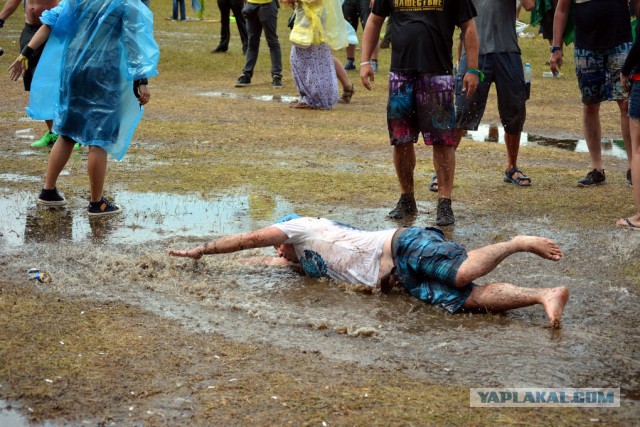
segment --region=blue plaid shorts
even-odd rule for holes
[[[466,250],[454,242],[446,241],[442,232],[435,228],[429,228],[409,227],[395,241],[394,253],[395,271],[399,281],[410,294],[421,300],[440,307],[451,313],[459,311],[475,286],[472,282],[460,288],[455,286],[455,280],[458,269],[467,256]]]

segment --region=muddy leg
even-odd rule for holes
[[[547,238],[534,236],[517,236],[509,241],[491,245],[468,252],[468,257],[461,265],[456,276],[455,286],[463,286],[489,273],[494,269],[508,256],[518,252],[528,252],[533,253],[545,259],[557,261],[562,257],[562,253],[557,244]]]
[[[553,328],[560,328],[562,313],[569,297],[569,290],[565,287],[546,288],[540,289],[523,288],[507,283],[493,283],[488,285],[475,287],[463,306],[464,309],[473,310],[483,309],[492,312],[502,312],[510,310],[529,306],[537,304],[542,304]]]

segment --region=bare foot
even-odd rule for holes
[[[533,253],[543,258],[555,261],[560,260],[563,255],[562,251],[556,243],[547,238],[535,236],[515,236],[512,240],[519,248],[522,251]]]
[[[634,229],[640,229],[640,215],[633,215],[633,216],[626,218],[622,218],[617,221],[616,225],[621,228]]]
[[[561,317],[570,294],[568,288],[562,286],[545,290],[542,303],[544,307],[545,311],[549,318],[552,327],[558,330],[561,326]]]

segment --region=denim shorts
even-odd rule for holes
[[[627,96],[620,82],[620,71],[632,46],[632,42],[627,42],[606,50],[601,50],[597,51],[585,49],[575,49],[574,52],[576,68],[576,73],[580,90],[582,95],[582,102],[585,104],[594,104],[609,100],[625,100]]]
[[[442,232],[435,228],[428,228],[410,227],[396,238],[394,250],[395,273],[403,287],[413,296],[428,303],[441,307],[451,313],[459,311],[475,286],[472,282],[460,288],[455,286],[455,280],[458,269],[467,256],[466,250],[454,242],[446,241]]]
[[[453,96],[453,77],[449,75],[442,76],[424,73],[409,73],[391,72],[389,79],[389,95],[387,107],[387,122],[391,145],[397,145],[417,142],[420,133],[422,133],[426,145],[438,145],[455,146],[454,130],[455,126],[455,112]]]
[[[519,135],[522,131],[526,116],[526,104],[527,96],[521,57],[520,53],[507,52],[479,55],[479,69],[484,73],[484,80],[480,82],[474,95],[470,99],[462,90],[463,79],[467,69],[467,60],[465,55],[461,58],[458,72],[455,78],[455,85],[457,116],[456,128],[468,130],[477,130],[484,113],[491,85],[495,84],[497,95],[499,116],[507,134],[514,135]]]
[[[629,95],[628,117],[635,120],[640,120],[640,81],[631,81],[632,85]]]

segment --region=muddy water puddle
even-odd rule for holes
[[[4,258],[6,279],[63,295],[122,300],[178,321],[187,329],[221,334],[242,342],[264,342],[287,348],[318,351],[330,358],[407,369],[418,377],[434,381],[474,386],[543,387],[621,387],[624,406],[639,411],[640,367],[640,301],[636,285],[616,274],[622,264],[640,253],[640,233],[605,230],[612,239],[600,239],[600,232],[557,229],[546,221],[495,225],[489,220],[463,221],[447,234],[469,249],[492,242],[497,235],[534,234],[551,236],[565,249],[565,259],[555,264],[530,255],[514,255],[478,284],[501,280],[533,288],[563,284],[572,292],[564,317],[564,329],[557,331],[547,328],[547,319],[540,306],[516,310],[504,315],[476,314],[450,315],[420,302],[399,291],[387,296],[371,294],[343,284],[306,278],[284,269],[246,265],[249,256],[275,255],[271,249],[207,257],[200,261],[167,257],[163,252],[166,247],[185,248],[201,243],[206,237],[263,227],[291,209],[285,200],[244,194],[208,197],[122,192],[113,195],[127,210],[118,218],[105,218],[98,239],[83,209],[84,201],[72,200],[67,211],[34,209],[35,196],[24,192],[0,195],[0,210],[10,213],[0,218],[0,254]],[[336,208],[340,220],[365,229],[392,228],[381,209]],[[49,272],[54,280],[47,285],[26,281],[26,270],[37,266]],[[461,220],[470,214],[460,207]],[[597,261],[589,257],[598,252]]]
[[[552,147],[572,152],[585,153],[589,152],[586,140],[582,139],[563,139],[546,137],[525,132],[521,132],[521,146],[539,146]],[[496,142],[504,144],[504,128],[495,124],[481,124],[476,131],[467,131],[465,138],[469,138],[475,141],[484,142]],[[618,158],[626,159],[627,155],[625,149],[624,141],[615,139],[602,139],[602,155]]]

